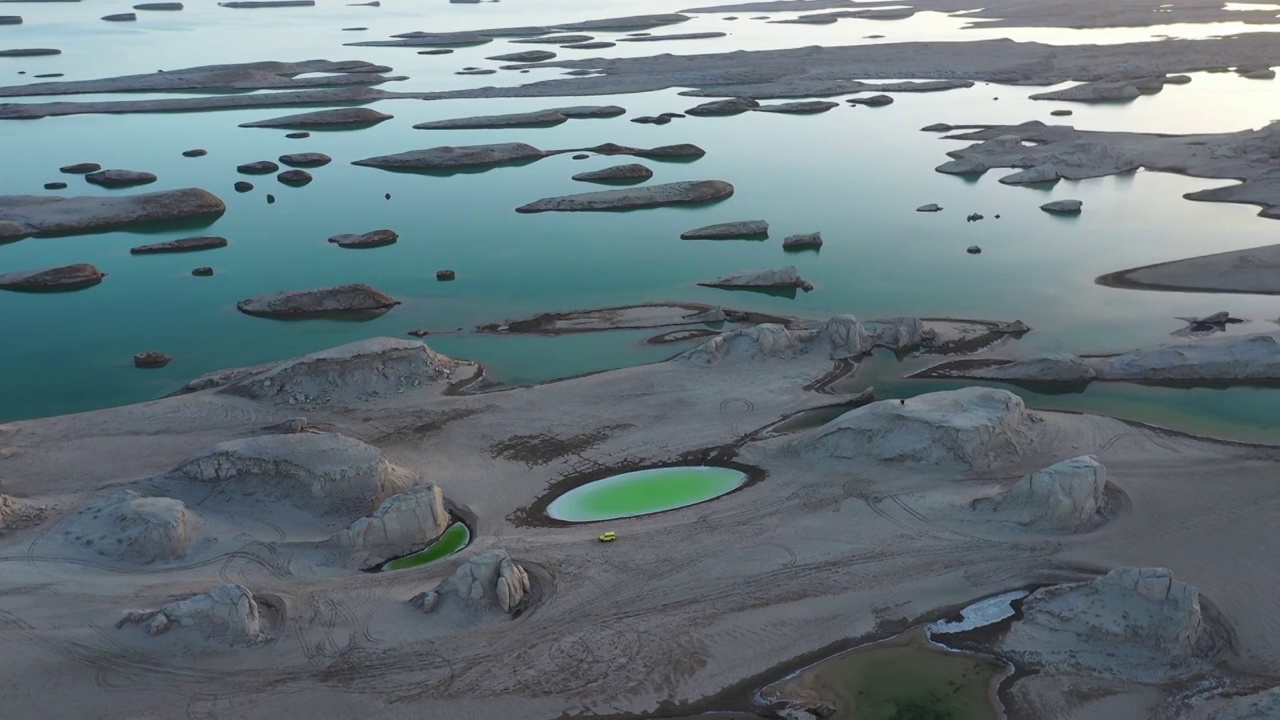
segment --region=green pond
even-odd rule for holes
[[[455,522],[433,543],[420,551],[385,563],[381,567],[381,571],[395,571],[415,568],[439,560],[455,553],[462,549],[470,542],[471,536],[470,529],[463,522]]]
[[[947,651],[927,641],[921,631],[915,630],[896,638],[853,650],[820,662],[767,689],[767,693],[787,699],[802,697],[809,703],[827,702],[836,708],[835,720],[1000,720],[1004,717],[994,696],[995,683],[1008,672],[1005,664],[988,657]]]
[[[545,512],[553,519],[570,522],[591,522],[656,513],[696,504],[728,493],[742,486],[747,480],[746,474],[740,471],[717,467],[668,467],[624,473],[592,482],[569,491],[552,501]]]
[[[0,123],[5,162],[0,194],[103,195],[200,186],[222,196],[229,210],[206,228],[172,227],[26,240],[0,246],[0,273],[88,261],[109,275],[96,287],[65,294],[0,293],[6,340],[0,347],[0,421],[81,411],[158,398],[206,371],[277,360],[355,340],[425,328],[435,350],[482,362],[496,380],[520,384],[663,360],[690,345],[644,346],[649,331],[553,337],[501,337],[474,333],[474,326],[542,312],[660,301],[687,301],[820,318],[843,312],[863,318],[909,315],[1023,320],[1036,330],[1015,344],[1018,354],[1049,351],[1110,352],[1166,341],[1184,317],[1227,309],[1259,330],[1275,329],[1275,299],[1249,295],[1137,292],[1096,286],[1094,277],[1126,267],[1274,243],[1277,226],[1250,206],[1187,202],[1182,193],[1225,184],[1150,172],[1035,188],[999,185],[996,172],[975,181],[933,172],[957,144],[917,130],[928,123],[1018,123],[1070,106],[1077,128],[1163,132],[1229,131],[1260,126],[1275,117],[1275,83],[1197,72],[1190,84],[1121,104],[1086,105],[1028,100],[1040,88],[988,85],[940,93],[899,94],[888,108],[837,108],[813,117],[752,113],[726,118],[688,118],[663,126],[634,124],[626,117],[520,130],[414,131],[414,123],[471,115],[519,112],[575,104],[620,104],[631,116],[683,110],[698,102],[673,90],[617,96],[433,101],[383,100],[369,106],[396,117],[375,127],[286,140],[284,130],[240,128],[238,124],[299,112],[298,108],[131,115],[82,115]],[[325,1],[314,7],[237,10],[190,2],[182,12],[139,12],[135,23],[105,23],[94,3],[23,3],[24,25],[0,27],[0,47],[60,47],[62,56],[0,59],[0,84],[33,82],[35,74],[62,73],[75,80],[217,63],[324,58],[384,63],[408,78],[383,88],[421,92],[562,78],[554,66],[470,78],[453,74],[465,66],[498,67],[488,56],[535,47],[503,40],[441,56],[421,56],[409,48],[343,47],[344,43],[418,30],[444,31],[563,22],[682,9],[680,0],[641,0],[620,9],[580,0],[467,4],[385,0],[378,9]],[[558,155],[532,164],[443,177],[389,172],[349,164],[362,158],[422,148],[519,141],[550,150],[614,142],[638,146],[693,142],[708,153],[693,163],[649,162],[657,182],[721,178],[735,184],[734,197],[714,205],[629,212],[516,214],[514,208],[537,198],[599,189],[569,178],[630,159]],[[1100,30],[966,29],[963,17],[930,12],[893,22],[847,19],[823,28],[696,16],[677,31],[727,30],[729,37],[674,43],[625,43],[600,51],[555,50],[565,59],[924,40],[1013,39],[1051,43],[1107,43],[1234,32],[1232,24]],[[1138,419],[1210,424],[1217,435],[1247,434],[1277,423],[1278,391],[1242,388],[1222,393],[1098,386],[1071,400],[1072,409],[1124,412]],[[374,320],[280,322],[239,314],[234,303],[255,294],[364,281],[403,302]],[[695,283],[727,272],[794,265],[817,289],[792,299],[703,288]],[[284,187],[269,176],[248,178],[257,188],[242,195],[231,190],[241,163],[312,150],[334,157],[305,188]],[[153,172],[160,180],[137,190],[105,190],[56,170],[76,161]],[[694,226],[753,218],[769,220],[772,238],[765,242],[683,242],[678,234]],[[227,236],[228,247],[196,253],[132,256],[128,248],[195,234]],[[382,228],[400,233],[398,244],[372,250],[345,250],[325,242],[330,235]],[[818,230],[827,242],[819,253],[782,254],[780,237]],[[1086,212],[1075,218],[1048,217],[1037,206],[1062,197],[1083,200]],[[130,358],[143,350],[160,350],[175,359],[161,370],[135,370]],[[900,368],[886,363],[866,379],[886,396]],[[159,95],[120,93],[16,100],[132,99]],[[932,386],[904,382],[891,392],[908,395]],[[930,201],[946,208],[938,215],[913,212]],[[455,269],[455,282],[436,282],[436,270]],[[44,191],[43,182],[68,181],[67,191]],[[191,277],[197,266],[213,266],[213,277]],[[983,222],[963,222],[971,211],[987,215]],[[191,148],[208,149],[205,157],[182,157]]]

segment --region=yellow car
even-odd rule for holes
[[[611,542],[615,540],[617,536],[615,532],[611,531],[603,533],[599,537],[600,542]]]

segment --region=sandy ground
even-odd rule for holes
[[[314,515],[248,498],[186,499],[207,523],[205,543],[181,560],[136,564],[108,559],[62,539],[60,531],[75,512],[121,488],[164,488],[151,479],[219,441],[258,434],[300,410],[211,391],[98,412],[6,425],[0,431],[4,493],[50,508],[49,519],[0,539],[0,635],[7,672],[0,688],[11,707],[39,708],[41,716],[94,717],[109,703],[113,715],[266,718],[308,711],[382,717],[482,718],[637,713],[664,707],[671,713],[843,638],[874,637],[981,597],[1033,583],[1071,579],[1122,564],[1167,566],[1211,600],[1236,640],[1219,667],[1256,675],[1280,673],[1276,619],[1280,614],[1280,575],[1253,563],[1247,573],[1222,557],[1280,541],[1269,510],[1280,503],[1273,472],[1280,450],[1199,440],[1097,417],[1039,412],[1031,443],[982,470],[834,458],[797,450],[789,436],[744,443],[735,461],[765,469],[766,479],[714,502],[651,517],[606,523],[621,539],[608,545],[594,540],[602,525],[544,527],[526,511],[552,486],[617,468],[709,455],[790,414],[832,399],[803,388],[830,370],[830,360],[813,352],[786,360],[744,359],[707,366],[680,360],[488,394],[451,396],[439,383],[374,403],[332,403],[307,409],[308,423],[375,444],[397,466],[439,484],[448,500],[474,513],[475,541],[455,559],[400,573],[364,574],[338,565],[313,542],[356,518]],[[1098,457],[1127,501],[1110,522],[1084,535],[1046,534],[976,516],[967,505],[1030,470],[1089,452]],[[248,648],[211,648],[114,624],[128,610],[156,607],[231,581],[283,606],[271,642]],[[493,548],[505,549],[534,576],[538,599],[514,620],[500,613],[463,622],[415,611],[405,601],[448,576],[462,560]],[[1094,717],[1088,703],[1054,717]]]

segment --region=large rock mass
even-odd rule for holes
[[[89,173],[84,176],[87,182],[110,188],[121,188],[153,183],[158,179],[154,173],[121,169],[106,169],[95,172]]]
[[[355,161],[355,165],[397,170],[438,171],[451,171],[530,162],[545,157],[547,153],[525,143],[503,143],[499,144],[453,147],[445,146],[385,156],[381,156]]]
[[[394,116],[368,108],[340,108],[331,110],[326,110],[296,114],[240,124],[240,127],[294,129],[331,129],[369,127],[393,118]]]
[[[674,205],[708,203],[731,197],[734,191],[732,184],[721,181],[709,180],[705,181],[685,181],[618,190],[602,191],[542,199],[517,208],[520,213],[595,211],[638,209]]]
[[[634,163],[614,166],[598,170],[585,172],[573,175],[572,180],[584,182],[609,183],[633,183],[642,182],[653,177],[653,171],[644,165]]]
[[[1119,681],[1162,682],[1176,678],[1195,668],[1198,652],[1209,639],[1204,626],[1198,592],[1194,587],[1175,579],[1167,568],[1117,568],[1094,580],[1041,588],[1026,598],[1022,606],[1023,616],[1000,641],[1001,650],[1020,660],[1053,668],[1054,672],[1096,675]]]
[[[317,317],[336,314],[353,313],[375,314],[384,312],[399,304],[394,298],[367,285],[357,283],[316,289],[275,292],[242,300],[237,303],[237,309],[244,313],[261,317],[292,318]]]
[[[91,264],[80,263],[61,267],[36,270],[20,271],[0,274],[0,289],[28,292],[57,291],[66,291],[82,289],[99,284],[106,274]]]
[[[770,359],[788,359],[815,352],[821,353],[826,358],[837,360],[857,358],[867,353],[873,347],[861,324],[851,315],[838,315],[823,323],[793,327],[769,323],[733,330],[717,335],[704,343],[679,355],[677,359],[701,365],[713,365],[728,361]]]
[[[971,387],[958,390],[931,393],[908,399],[882,401],[853,410],[797,438],[791,446],[801,454],[839,458],[963,468],[978,471],[1007,465],[1019,459],[1034,442],[1030,426],[1036,420],[1018,396],[1007,391],[982,387]]]
[[[364,249],[382,247],[396,243],[399,237],[397,233],[389,229],[380,229],[360,234],[341,234],[329,237],[328,242],[343,248]]]
[[[218,217],[225,212],[226,206],[219,198],[201,188],[184,189],[132,195],[88,196],[64,198],[48,196],[0,196],[0,242],[31,236],[71,235],[166,222]]]
[[[1023,477],[1011,487],[993,496],[979,499],[974,502],[974,508],[980,511],[996,513],[1000,519],[1026,526],[1049,530],[1074,531],[1085,529],[1095,523],[1105,504],[1106,468],[1092,456],[1082,456],[1063,461]]]
[[[268,639],[259,605],[253,594],[241,584],[226,584],[208,592],[166,605],[157,610],[130,613],[118,623],[118,627],[131,623],[146,623],[148,634],[157,635],[173,631],[215,645],[244,646],[263,642]]]
[[[433,608],[443,599],[458,601],[465,610],[472,612],[483,612],[498,609],[505,613],[512,613],[518,610],[532,586],[526,570],[512,561],[505,550],[498,549],[473,557],[459,567],[452,577],[448,578],[433,590],[416,597],[410,602],[424,609]]]
[[[137,246],[130,249],[130,254],[152,254],[197,251],[225,247],[228,243],[227,239],[219,236],[198,236],[178,239],[159,243]]]
[[[391,464],[379,449],[353,438],[336,433],[303,433],[258,436],[218,443],[175,469],[178,476],[192,482],[209,485],[211,490],[230,498],[257,498],[270,502],[283,502],[301,509],[334,515],[351,516],[368,515],[387,498],[406,489],[417,481],[412,474]]]
[[[62,534],[71,541],[104,557],[138,563],[148,563],[183,558],[190,549],[196,518],[181,501],[166,497],[146,497],[132,490],[121,490],[70,518]]]
[[[336,544],[351,551],[353,566],[365,567],[421,550],[439,537],[447,528],[449,519],[439,487],[428,482],[387,498],[371,516],[358,519],[334,538]]]
[[[226,392],[259,400],[270,400],[295,405],[320,405],[332,403],[360,403],[380,398],[397,396],[425,385],[448,381],[459,362],[437,353],[420,341],[396,338],[378,337],[327,349],[272,365],[256,366],[240,372],[221,371],[197,379],[188,385],[200,390],[224,384]]]
[[[542,127],[558,125],[571,119],[602,118],[616,117],[627,112],[621,106],[579,106],[558,108],[522,113],[458,118],[427,122],[414,125],[414,129],[481,129],[519,127]]]
[[[714,240],[747,239],[763,239],[768,237],[769,225],[767,221],[761,220],[750,220],[716,224],[693,229],[683,232],[680,237],[685,240],[695,240],[699,239]]]
[[[809,292],[813,286],[801,278],[795,266],[788,266],[780,268],[758,271],[743,271],[731,273],[712,280],[705,281],[697,284],[707,287],[731,289],[749,289],[772,290],[799,289]]]

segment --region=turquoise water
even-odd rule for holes
[[[42,193],[43,182],[66,180],[75,194],[108,193],[55,169],[81,160],[157,173],[161,180],[139,191],[201,185],[227,201],[228,213],[210,227],[27,240],[0,247],[0,272],[90,261],[110,275],[100,286],[58,296],[0,293],[7,340],[0,348],[0,420],[71,412],[155,398],[208,370],[277,359],[375,335],[401,335],[413,328],[451,332],[426,339],[436,350],[484,362],[504,382],[530,382],[663,359],[685,347],[643,347],[644,332],[556,338],[492,337],[469,332],[474,325],[546,311],[664,300],[694,301],[821,317],[836,313],[1021,319],[1036,329],[1018,349],[1113,351],[1166,340],[1181,316],[1224,310],[1260,321],[1277,316],[1273,300],[1260,297],[1137,292],[1096,287],[1094,276],[1134,265],[1273,243],[1277,224],[1254,217],[1254,207],[1186,202],[1179,195],[1219,183],[1151,173],[1060,185],[1049,191],[1001,186],[995,173],[974,183],[932,172],[956,144],[916,130],[929,123],[1014,122],[1045,118],[1058,104],[1027,101],[1040,89],[980,85],[969,90],[898,96],[892,106],[795,117],[759,113],[649,127],[618,119],[572,121],[552,129],[413,131],[414,123],[464,115],[515,112],[572,104],[619,103],[633,115],[683,110],[698,102],[669,91],[617,97],[428,102],[395,99],[372,105],[396,118],[369,129],[286,140],[283,131],[237,128],[238,123],[296,112],[290,109],[131,116],[81,116],[0,122],[0,144],[9,149],[0,194]],[[69,80],[216,62],[325,58],[382,61],[411,79],[385,89],[435,90],[556,77],[555,69],[468,78],[451,74],[490,55],[536,46],[495,43],[432,58],[404,48],[344,48],[339,44],[412,30],[450,30],[540,23],[679,9],[679,4],[653,0],[610,11],[579,0],[541,4],[455,5],[385,0],[381,9],[340,6],[252,11],[199,6],[177,13],[140,13],[137,24],[103,23],[103,9],[77,4],[16,4],[28,24],[0,28],[0,47],[62,47],[62,57],[0,59],[0,79],[26,83],[17,73],[65,72]],[[613,142],[644,146],[693,141],[708,155],[688,165],[650,162],[655,182],[719,178],[735,183],[735,197],[713,206],[618,213],[517,215],[513,208],[543,196],[591,190],[568,176],[618,163],[619,159],[554,157],[529,165],[443,178],[351,167],[351,160],[424,147],[510,141],[557,149]],[[731,28],[731,38],[592,51],[613,56],[862,42],[866,34],[942,39],[1008,36],[1052,42],[1106,42],[1145,38],[1169,28],[1113,31],[961,30],[962,19],[927,13],[905,22],[842,21],[826,28],[735,23],[708,16],[679,26],[679,32]],[[1275,84],[1201,73],[1193,82],[1122,106],[1072,106],[1079,127],[1170,132],[1237,130],[1271,120]],[[281,322],[239,315],[234,302],[261,292],[366,281],[405,303],[376,320]],[[1274,424],[1274,392],[1240,389],[1225,403],[1207,393],[1151,393],[1134,402],[1157,413],[1211,413],[1220,428]],[[700,288],[695,282],[733,271],[795,264],[818,288],[793,300]],[[315,150],[335,157],[306,188],[285,188],[270,176],[248,178],[258,189],[243,196],[232,191],[237,163]],[[764,243],[680,242],[677,235],[690,227],[756,216],[771,221],[773,239]],[[229,247],[208,252],[133,257],[128,248],[192,234],[226,235]],[[397,245],[358,253],[327,244],[328,236],[385,227],[401,233]],[[821,253],[782,254],[781,236],[817,230],[827,239]],[[1083,199],[1086,211],[1074,220],[1046,216],[1037,205],[1064,196]],[[134,370],[131,355],[151,348],[176,358],[166,369]],[[1091,388],[1084,402],[1126,403],[1125,391]],[[937,215],[912,212],[929,201],[947,208]],[[456,269],[456,282],[437,283],[434,272]],[[189,276],[201,264],[215,267],[213,278]],[[181,150],[208,148],[206,158],[183,158]],[[969,212],[982,212],[988,220],[965,224]],[[980,257],[963,254],[971,243],[984,247]],[[369,33],[340,32],[348,26],[369,26]]]
[[[445,532],[433,543],[422,550],[407,556],[386,562],[380,569],[384,571],[396,571],[414,568],[442,559],[455,553],[465,547],[470,542],[471,536],[470,530],[464,523],[456,522],[447,528]]]
[[[662,512],[703,502],[735,490],[747,481],[745,473],[727,468],[709,467],[671,467],[630,472],[602,479],[571,490],[552,501],[547,508],[547,515],[554,519],[571,522],[593,522]]]

